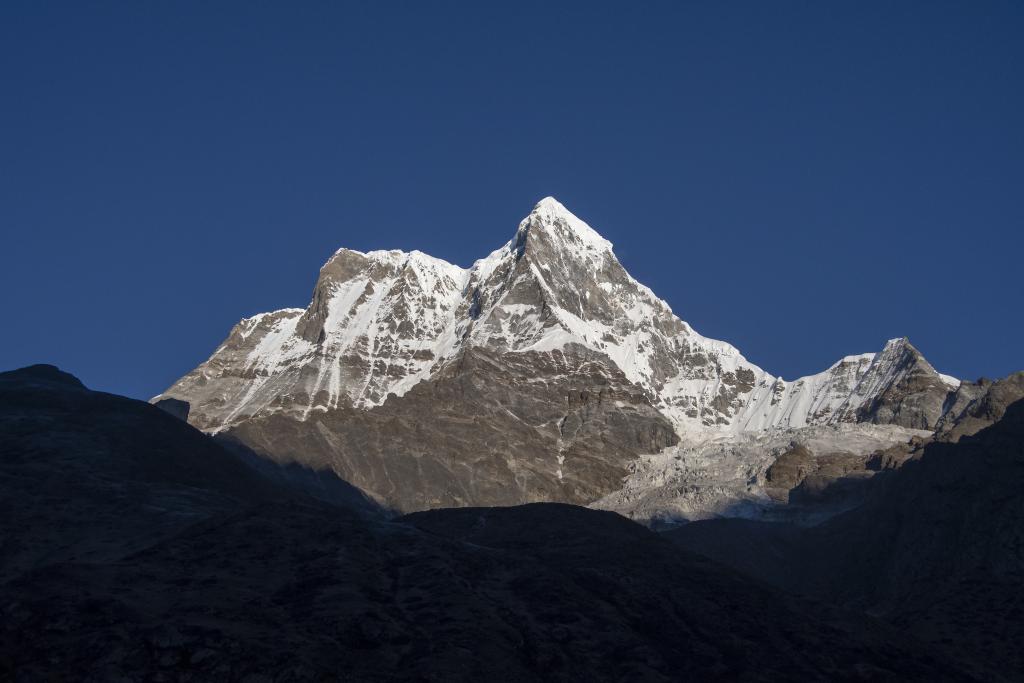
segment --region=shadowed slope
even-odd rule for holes
[[[18,526],[5,528],[6,561],[0,591],[0,678],[219,680],[468,680],[811,680],[968,680],[939,657],[871,618],[823,608],[763,587],[705,559],[681,551],[656,534],[611,513],[558,505],[432,511],[386,522],[320,501],[260,477],[211,440],[155,407],[61,383],[48,371],[0,375],[1,507]]]
[[[691,524],[666,534],[679,543],[784,588],[879,614],[902,628],[969,658],[990,678],[1024,679],[1024,660],[1017,645],[1024,639],[1024,432],[1024,400],[1009,406],[998,422],[972,436],[962,436],[958,443],[932,443],[925,447],[923,456],[877,478],[864,505],[817,527],[800,531],[771,524],[723,520]]]

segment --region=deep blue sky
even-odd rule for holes
[[[4,2],[0,11],[0,367],[51,361],[77,374],[92,387],[149,398],[206,357],[240,317],[275,308],[307,305],[319,266],[337,247],[418,249],[466,266],[504,242],[539,197],[554,195],[613,242],[624,265],[703,334],[733,342],[751,361],[788,378],[821,370],[842,355],[879,349],[887,338],[907,335],[941,371],[969,378],[1022,370],[1024,235],[1024,3],[1020,2],[708,2],[400,3],[74,3]]]

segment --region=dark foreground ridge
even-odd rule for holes
[[[877,614],[905,632],[932,643],[968,662],[985,680],[1024,680],[1024,548],[1024,400],[999,406],[995,392],[972,419],[975,424],[997,415],[998,421],[975,434],[962,436],[957,443],[931,442],[915,460],[874,480],[864,505],[818,526],[804,529],[788,525],[732,519],[692,523],[665,534],[680,545],[730,565],[746,574],[796,594]],[[1005,392],[1015,400],[1020,392]]]
[[[292,478],[247,465],[245,458],[153,405],[86,389],[72,377],[46,365],[0,374],[0,509],[4,525],[0,572],[0,680],[382,680],[453,681],[889,680],[950,681],[973,680],[954,659],[874,617],[784,593],[689,551],[615,514],[556,504],[430,511],[388,521],[358,496],[340,495],[331,502],[331,486],[312,496]]]

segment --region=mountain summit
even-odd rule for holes
[[[496,504],[550,500],[587,503],[616,490],[636,459],[678,443],[811,426],[866,423],[933,430],[960,382],[940,374],[904,339],[890,341],[880,353],[846,357],[821,373],[787,382],[750,363],[731,345],[699,335],[650,290],[631,277],[615,257],[611,244],[551,196],[540,200],[505,245],[465,269],[419,252],[338,250],[321,269],[310,304],[305,309],[284,309],[241,320],[208,360],[153,400],[174,398],[190,402],[189,420],[203,430],[228,433],[272,457],[327,466],[400,510],[452,504]]]
[[[601,254],[612,250],[612,244],[600,235],[588,225],[573,214],[554,198],[549,196],[539,201],[526,219],[520,224],[516,239],[517,246],[526,243],[532,233],[536,239],[542,239],[549,245],[557,244],[587,255]]]

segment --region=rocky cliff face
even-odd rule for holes
[[[208,360],[153,400],[176,398],[190,403],[189,421],[201,429],[235,438],[271,457],[327,467],[398,509],[553,500],[586,503],[616,491],[636,459],[678,443],[783,429],[867,423],[933,430],[950,404],[960,382],[937,373],[906,339],[891,340],[880,353],[846,357],[820,374],[786,382],[751,364],[730,344],[701,336],[620,266],[611,244],[551,197],[540,201],[506,244],[466,270],[418,252],[339,250],[322,268],[309,306],[258,315],[241,321]]]
[[[678,440],[669,423],[650,405],[643,393],[615,372],[583,352],[525,353],[508,356],[484,349],[472,349],[431,381],[419,383],[405,394],[370,410],[346,408],[312,412],[304,421],[279,413],[253,417],[223,432],[224,437],[239,440],[269,458],[285,463],[293,461],[345,474],[347,480],[396,510],[472,505],[483,499],[497,505],[556,500],[580,504],[590,502],[621,485],[628,463],[643,453],[657,451]]]

